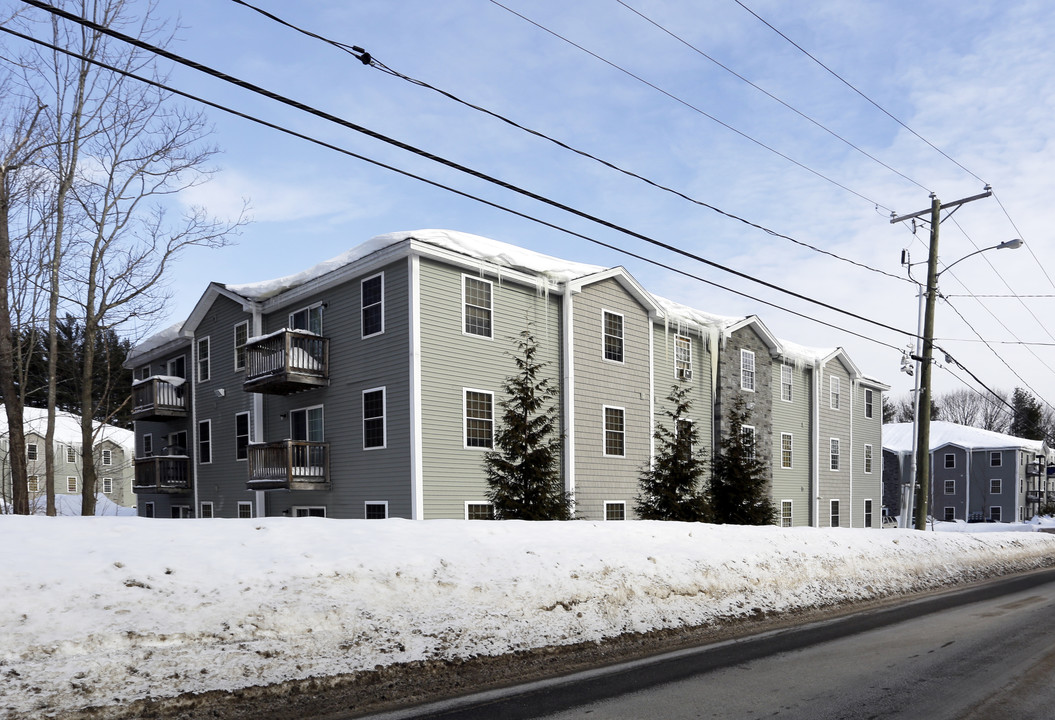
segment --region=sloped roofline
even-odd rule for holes
[[[648,310],[650,316],[653,320],[660,319],[663,314],[660,306],[649,292],[621,265],[594,273],[573,279],[568,282],[569,289],[573,292],[581,292],[584,287],[590,285],[610,279],[614,279],[644,307]]]

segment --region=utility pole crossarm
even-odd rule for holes
[[[939,209],[940,210],[957,207],[963,204],[973,201],[986,198],[992,196],[992,191],[989,189],[980,194],[947,203],[941,203]],[[892,217],[890,221],[891,224],[931,214],[933,209],[929,207],[928,208],[914,213],[905,215]]]

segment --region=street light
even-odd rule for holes
[[[970,253],[945,266],[941,271],[937,271],[937,220],[941,205],[935,197],[930,251],[928,262],[928,281],[925,291],[921,285],[920,297],[922,332],[918,331],[917,352],[913,357],[917,362],[914,422],[913,464],[909,488],[915,485],[915,529],[926,530],[930,492],[930,462],[929,441],[931,398],[931,371],[933,348],[935,299],[937,295],[937,280],[945,272],[964,260],[987,251],[1005,249],[1018,249],[1025,243],[1020,239],[1014,239]],[[903,494],[900,527],[907,527],[907,518],[912,512],[912,491],[907,491]],[[911,264],[906,253],[902,260],[908,265],[911,278]]]

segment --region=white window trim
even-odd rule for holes
[[[28,462],[36,462],[39,458],[39,450],[38,443],[26,443],[26,456]]]
[[[621,365],[625,365],[626,355],[626,326],[625,315],[621,313],[601,307],[601,358],[603,362]],[[606,325],[606,315],[611,315],[620,318],[621,335],[619,337],[621,345],[621,360],[610,359],[605,356],[605,340],[608,335]]]
[[[248,462],[248,445],[251,445],[253,441],[252,434],[252,420],[250,411],[235,413],[235,421],[234,425],[235,435],[235,462]],[[238,458],[238,418],[246,415],[247,431],[247,440],[246,457],[242,458]]]
[[[177,376],[173,366],[181,360],[182,360],[184,368],[184,376],[186,375],[187,365],[187,355],[183,354],[169,359],[166,364],[166,373],[171,376]]]
[[[989,495],[1003,495],[1003,484],[1001,478],[994,478],[989,480]],[[997,487],[1000,489],[994,490],[993,491],[993,483],[998,483]]]
[[[147,365],[140,366],[136,369],[135,374],[136,379],[145,380],[151,376],[151,367],[148,363]]]
[[[777,519],[779,527],[793,527],[794,523],[794,507],[793,500],[789,499],[781,499],[780,510]],[[788,525],[784,525],[783,509],[786,504],[790,510],[788,519],[789,521]]]
[[[112,449],[105,448],[100,450],[101,465],[106,466],[112,466],[113,462],[113,453]]]
[[[864,498],[862,506],[862,515],[863,527],[867,528],[871,527],[874,522],[874,509],[875,505],[872,498]],[[872,516],[870,523],[868,515]]]
[[[463,387],[462,392],[463,428],[462,436],[463,444],[463,449],[474,451],[480,451],[484,452],[494,450],[495,410],[494,392],[475,388]],[[468,400],[467,396],[468,392],[474,392],[488,395],[491,399],[491,442],[490,446],[472,446],[468,445],[468,421],[469,421],[467,404]]]
[[[990,451],[990,467],[1002,467],[1002,451]],[[996,461],[994,464],[994,459]]]
[[[463,273],[461,276],[461,331],[463,336],[491,340],[493,340],[495,333],[494,288],[494,283],[490,280],[478,276]],[[490,306],[488,309],[490,313],[490,332],[486,335],[468,332],[466,329],[466,279],[470,279],[490,285]]]
[[[384,507],[384,519],[389,519],[389,503],[386,499],[385,501],[364,501],[363,507],[364,509],[364,520],[367,516],[367,506],[376,505],[380,505]]]
[[[757,445],[757,441],[756,426],[743,424],[741,426],[741,442],[745,436],[749,435],[751,440],[751,447],[750,449],[751,453],[749,459],[753,460],[756,459]]]
[[[210,335],[195,339],[195,355],[197,382],[200,383],[211,380],[211,344]],[[202,369],[202,363],[201,352],[202,344],[204,344],[206,349],[206,355],[204,361],[205,369],[203,373]]]
[[[835,410],[841,409],[841,378],[833,375],[829,377],[830,409]]]
[[[65,448],[66,460],[67,464],[76,464],[77,457],[75,448],[72,446],[68,446]]]
[[[830,499],[829,512],[829,527],[841,527],[841,503],[839,499]],[[833,523],[834,517],[838,517],[839,521],[838,524]]]
[[[74,493],[79,492],[79,484],[77,476],[66,476],[66,493]]]
[[[234,324],[232,331],[232,335],[234,347],[234,355],[233,359],[235,372],[242,372],[246,370],[247,360],[247,353],[246,349],[250,336],[249,321],[247,320]],[[238,333],[238,328],[245,326],[246,344],[241,346],[243,350],[242,354],[243,360],[243,364],[239,368],[238,360],[239,356]]]
[[[365,278],[360,281],[360,330],[362,339],[366,339],[385,333],[385,282],[384,271]],[[381,279],[381,299],[379,303],[381,310],[381,321],[380,330],[366,335],[363,331],[363,313],[367,306],[362,306],[363,292],[363,284],[378,277]],[[492,330],[493,328],[493,309],[492,311]],[[492,307],[493,305],[493,293],[492,295]],[[464,282],[463,284],[463,295],[464,293]],[[464,319],[463,321],[463,332],[464,330]],[[463,305],[463,315],[464,313],[464,303]],[[373,305],[368,306],[373,308]]]
[[[781,432],[780,459],[780,469],[794,469],[794,444],[793,433],[787,433]],[[787,437],[790,441],[789,456],[790,454],[790,461],[788,465],[783,465],[784,455],[784,438]]]
[[[303,312],[307,312],[308,328],[297,329],[301,332],[312,332],[310,328],[312,311],[318,308],[322,308],[326,305],[321,301],[306,305],[288,313],[287,317],[288,327],[294,330],[294,325],[293,316]],[[323,315],[320,311],[319,318],[319,335],[323,335],[324,323]]]
[[[144,457],[153,457],[153,440],[152,433],[144,433],[142,437],[143,437],[143,449]]]
[[[784,402],[793,402],[794,392],[794,370],[793,366],[787,363],[782,363],[781,367],[780,390],[780,399]],[[784,398],[784,389],[786,385],[788,389],[788,397]]]
[[[833,472],[837,472],[841,470],[841,442],[839,438],[829,438],[829,471]],[[836,459],[836,467],[832,467],[832,458]]]
[[[955,469],[956,465],[955,460],[956,458],[955,453],[944,453],[943,464],[943,469]],[[950,459],[952,460],[952,464],[950,464]]]
[[[944,521],[950,521],[955,520],[955,506],[943,506],[943,515]],[[953,516],[950,518],[949,516]]]
[[[625,407],[618,406],[602,405],[602,439],[602,453],[604,457],[621,458],[626,458],[626,424],[627,417]],[[619,431],[622,435],[622,454],[608,454],[607,439],[608,430],[607,425],[607,410],[614,410],[618,410],[622,413],[623,423],[623,429]]]
[[[866,443],[864,446],[864,450],[862,459],[863,467],[864,474],[872,474],[874,465],[873,445]]]
[[[688,336],[676,334],[674,342],[674,374],[676,379],[681,379],[686,380],[691,379],[694,366],[693,361],[693,347],[691,338]],[[678,356],[679,348],[679,340],[684,347],[687,347],[687,361],[680,361]],[[683,369],[689,374],[680,373]]]
[[[465,501],[464,506],[464,519],[469,521],[469,507],[472,505],[483,505],[491,508],[491,515],[493,520],[494,514],[494,508],[492,502],[485,500],[476,500],[474,501]]]
[[[214,456],[214,443],[211,425],[211,418],[198,421],[196,429],[196,457],[198,464],[203,465],[211,464]],[[201,450],[202,446],[201,433],[201,429],[202,425],[208,425],[208,438],[209,460],[204,463],[201,459]]]
[[[955,479],[945,479],[943,486],[943,495],[956,495],[956,483]],[[951,484],[952,489],[950,492],[949,488]]]
[[[755,392],[757,376],[757,365],[755,361],[755,352],[741,348],[740,353],[740,389],[749,392]],[[751,384],[751,388],[745,385],[745,372],[750,372]],[[751,369],[747,370],[745,361],[750,358]]]
[[[865,388],[864,393],[864,409],[865,417],[869,419],[873,418],[874,414],[874,397],[873,390]]]
[[[323,518],[328,517],[326,506],[295,506],[290,507],[290,516],[296,518],[297,516],[297,512],[302,510],[306,511],[321,510]],[[308,514],[303,517],[310,517]]]
[[[365,451],[382,450],[387,448],[387,393],[386,386],[380,386],[363,390],[361,396],[361,401],[360,408],[362,413],[362,449]],[[382,392],[382,413],[381,417],[382,425],[382,441],[381,445],[373,446],[366,446],[366,421],[365,410],[363,406],[365,402],[365,395],[374,392]],[[492,424],[493,422],[493,397],[492,399]],[[493,423],[492,425],[492,446],[493,444]]]
[[[604,521],[610,521],[608,517],[608,510],[609,506],[620,506],[623,510],[623,520],[610,520],[614,522],[617,521],[621,522],[627,520],[626,505],[626,501],[604,501],[603,505],[604,509]]]
[[[236,517],[242,519],[251,519],[254,517],[253,506],[253,502],[249,501],[237,501],[237,513]],[[247,518],[242,518],[242,513],[241,511],[243,507],[249,507],[249,513]]]
[[[997,522],[1002,522],[1002,505],[994,505],[989,507],[989,518]]]
[[[308,412],[317,408],[322,410],[322,437],[325,438],[325,415],[324,404],[320,404],[315,405],[291,409],[288,414],[289,428],[289,436],[292,440],[293,434],[293,430],[292,425],[294,413],[303,412],[305,415],[305,430],[309,433],[308,420]],[[320,441],[304,440],[300,442],[324,442],[324,440]],[[300,507],[317,507],[315,506],[297,506]]]

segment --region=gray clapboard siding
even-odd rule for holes
[[[773,481],[772,496],[778,524],[780,520],[781,501],[792,500],[792,526],[805,526],[809,524],[811,475],[813,458],[811,404],[814,400],[811,379],[811,371],[807,366],[788,364],[792,378],[791,401],[785,400],[782,395],[782,368],[786,364],[780,359],[772,361],[771,401],[772,405],[772,449],[770,460]],[[785,432],[792,435],[792,468],[782,468],[782,436]]]
[[[529,321],[533,323],[535,336],[539,343],[539,360],[549,363],[545,371],[554,387],[560,384],[560,298],[500,277],[489,270],[468,275],[491,281],[493,309],[492,338],[464,334],[462,324],[462,270],[422,257],[419,270],[420,298],[421,391],[423,509],[425,518],[464,518],[465,503],[485,501],[487,488],[483,464],[483,449],[465,448],[463,422],[463,390],[467,388],[494,393],[494,418],[498,422],[503,381],[516,372],[513,356],[515,352],[514,340]]]
[[[822,381],[819,393],[819,446],[817,451],[819,464],[819,526],[825,527],[829,526],[831,500],[840,500],[840,527],[851,527],[851,513],[855,522],[859,522],[860,509],[857,505],[858,495],[855,491],[851,497],[851,469],[860,450],[852,446],[857,444],[856,438],[851,439],[850,425],[852,392],[848,370],[839,359],[835,359],[824,365],[821,375]],[[838,438],[840,447],[839,470],[831,470],[830,442],[831,438]],[[840,387],[840,405],[838,409],[831,408],[831,381],[833,377],[838,378]]]
[[[855,527],[864,527],[864,501],[869,498],[872,502],[872,528],[881,528],[882,488],[882,391],[859,381],[856,388],[853,412],[854,458],[854,501],[856,506],[853,518]],[[871,445],[871,472],[865,472],[865,445]],[[872,394],[872,418],[866,416],[866,393],[869,389]]]
[[[670,417],[664,412],[674,408],[667,398],[675,385],[688,390],[687,399],[692,403],[688,415],[696,429],[700,445],[706,452],[709,459],[713,453],[712,365],[707,335],[687,328],[678,328],[675,324],[665,328],[663,324],[656,322],[653,326],[653,340],[655,412],[656,427],[662,424],[672,430]],[[688,380],[677,378],[675,364],[675,338],[680,336],[689,338],[692,350],[692,378]],[[707,482],[709,471],[704,474],[703,482]]]

